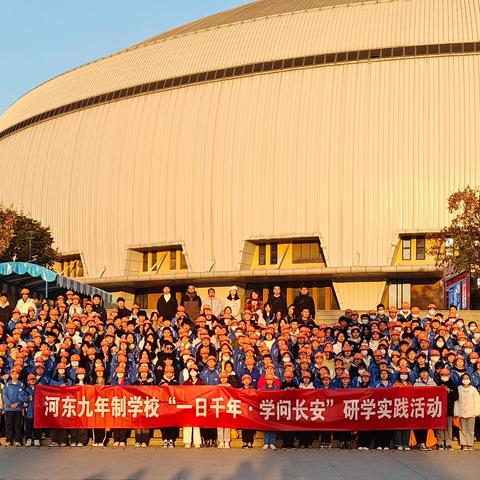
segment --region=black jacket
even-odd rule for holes
[[[454,405],[455,401],[457,401],[459,397],[458,388],[450,378],[447,382],[443,382],[440,378],[436,378],[436,383],[440,386],[445,386],[448,388],[447,399],[447,416],[454,416]]]
[[[270,305],[272,312],[273,315],[280,311],[282,314],[282,316],[287,314],[287,303],[285,298],[282,294],[278,298],[273,295],[270,295],[266,303]]]
[[[312,319],[316,318],[315,317],[315,306],[313,298],[309,295],[304,295],[298,294],[300,295],[296,296],[293,303],[295,307],[297,316],[300,316],[302,309],[307,308],[309,309]]]
[[[101,305],[94,305],[93,310],[95,312],[99,314],[100,314],[100,318],[103,324],[104,323],[105,325],[107,318],[107,312],[105,308]]]
[[[164,294],[161,295],[157,302],[157,309],[159,316],[170,320],[175,317],[177,311],[178,303],[175,294],[171,293],[171,299],[167,302],[164,297]]]
[[[8,304],[4,307],[0,307],[0,322],[2,322],[6,325],[11,318],[13,310],[14,309],[12,305]]]

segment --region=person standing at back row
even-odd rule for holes
[[[285,296],[282,294],[280,286],[277,285],[273,287],[272,293],[269,297],[265,305],[269,305],[271,309],[273,317],[277,312],[281,312],[282,316],[285,316],[287,313],[287,304]]]
[[[175,316],[177,312],[178,303],[174,293],[172,294],[170,285],[165,285],[162,290],[163,292],[157,302],[157,311],[162,320],[164,319],[168,319],[172,320]]]
[[[308,287],[305,285],[301,285],[299,293],[295,298],[293,304],[295,307],[296,312],[300,313],[304,309],[308,309],[310,313],[311,318],[315,320],[315,304],[313,298],[310,296]]]
[[[182,297],[181,305],[184,307],[187,314],[189,318],[193,321],[197,318],[200,314],[202,303],[200,298],[196,291],[195,286],[189,285],[186,292]]]

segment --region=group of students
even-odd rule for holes
[[[224,301],[216,298],[214,289],[209,289],[207,298],[203,302],[191,284],[179,302],[169,286],[165,286],[155,311],[149,314],[135,305],[128,309],[123,298],[117,298],[117,307],[108,312],[103,306],[99,295],[84,300],[70,291],[51,302],[33,300],[28,289],[21,290],[21,298],[12,306],[6,294],[0,295],[0,427],[5,433],[7,446],[40,446],[41,436],[50,435],[52,446],[86,446],[91,438],[93,446],[105,446],[111,436],[115,447],[125,446],[131,430],[121,429],[106,430],[56,429],[46,432],[34,428],[34,393],[37,385],[222,385],[236,388],[265,390],[383,388],[410,386],[445,386],[448,390],[447,429],[435,431],[436,449],[449,451],[455,434],[463,450],[472,450],[480,408],[480,329],[476,322],[465,320],[453,305],[445,317],[431,303],[425,316],[405,301],[399,309],[378,304],[376,309],[363,314],[347,309],[334,325],[319,324],[314,321],[315,306],[307,286],[302,286],[292,305],[288,305],[280,287],[276,285],[265,302],[255,290],[243,301],[234,286]],[[272,432],[263,434],[264,449],[276,449],[277,437],[281,437],[282,448],[311,448],[316,440],[322,448],[330,448],[335,439],[343,449],[353,448],[353,432]],[[359,450],[387,450],[393,446],[398,450],[410,450],[410,430],[359,431],[356,440]],[[209,429],[183,427],[183,446],[230,448],[233,431],[227,428]],[[163,448],[173,448],[179,435],[179,427],[161,428]],[[138,428],[135,432],[135,447],[148,447],[153,431]],[[256,431],[244,429],[240,432],[244,449],[253,448]],[[426,430],[414,430],[418,449],[429,450]]]

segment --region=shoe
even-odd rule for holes
[[[383,448],[379,446],[379,447],[376,448],[377,451],[382,451],[383,449]]]
[[[270,446],[271,451],[272,450],[277,450],[276,446],[272,444]]]
[[[452,445],[447,445],[446,448],[446,450],[452,451],[453,449]]]
[[[31,439],[27,439],[25,445],[25,447],[31,447],[32,445],[32,441]]]
[[[224,442],[224,447],[222,448],[229,449],[230,449],[230,446],[229,442]]]
[[[126,445],[126,443],[124,442],[119,442],[119,446],[121,447],[125,447]]]
[[[141,442],[141,447],[143,448],[147,448],[147,443],[143,442],[142,444]]]
[[[162,448],[167,448],[168,446],[168,442],[167,440],[163,440]]]
[[[184,448],[188,449],[191,448],[191,444],[188,444],[188,443],[184,445]]]
[[[217,446],[218,449],[223,449],[224,447],[224,446],[223,442],[219,442]]]
[[[119,447],[119,442],[114,442],[113,447]]]
[[[34,440],[33,444],[34,444],[35,447],[39,447],[41,446],[40,441],[41,440]]]
[[[74,447],[78,446],[77,445],[76,443],[73,443],[69,446]]]
[[[16,447],[22,447],[22,443],[20,442],[15,442],[14,445]]]
[[[69,445],[66,443],[62,443],[61,442],[60,447],[66,447]]]
[[[406,451],[410,451],[411,450],[410,447],[407,446],[403,448],[405,452]]]
[[[421,443],[420,445],[419,443],[419,450],[423,451],[427,451],[430,449],[426,447],[425,443]]]
[[[84,447],[84,444],[80,442],[78,444],[77,442],[77,447]]]
[[[383,450],[385,451],[389,451],[390,450],[389,447],[384,447]]]
[[[168,448],[175,448],[175,445],[173,440],[169,440],[168,443]]]
[[[326,449],[330,449],[331,447],[331,443],[326,443],[325,446]]]
[[[363,450],[363,446],[362,448],[361,446],[357,448],[360,452],[361,451]]]
[[[49,447],[59,447],[59,444],[56,442],[51,442],[49,445]],[[11,446],[8,444],[6,444],[6,446]]]
[[[253,449],[253,444],[251,443],[249,443],[247,448],[249,449]]]
[[[244,449],[247,449],[248,447],[247,443],[243,443],[242,447],[240,448]]]
[[[396,447],[398,451],[403,451],[403,447],[402,446],[398,446]]]
[[[263,447],[263,450],[267,450],[269,447],[268,443],[267,445],[266,443]]]
[[[139,448],[141,445],[141,444],[137,442],[136,444],[135,442],[135,448]]]
[[[194,448],[200,449],[201,447],[201,445],[194,445]]]
[[[445,450],[445,449],[444,445],[437,445],[437,450],[441,450],[441,451]]]

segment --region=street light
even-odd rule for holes
[[[33,231],[29,231],[28,234],[28,242],[29,250],[28,261],[31,262],[32,254],[32,241],[34,234],[34,232]]]

